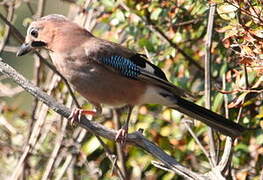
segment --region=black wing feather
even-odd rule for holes
[[[129,58],[131,61],[143,69],[145,69],[148,64],[153,70],[153,74],[158,77],[166,81],[168,81],[166,77],[166,76],[162,70],[153,64],[151,62],[147,61],[147,57],[145,55],[141,54],[138,54],[138,53],[134,55]]]

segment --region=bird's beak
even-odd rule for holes
[[[29,44],[31,43],[23,43],[18,51],[16,55],[18,56],[22,56],[28,53],[33,49],[31,45]]]
[[[16,55],[18,56],[22,56],[30,52],[32,49],[46,47],[47,45],[48,44],[42,41],[31,41],[33,42],[23,43],[21,46]]]

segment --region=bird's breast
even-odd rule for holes
[[[145,89],[145,84],[139,81],[126,78],[96,63],[90,63],[76,72],[74,76],[71,81],[77,91],[88,100],[92,102],[106,104],[114,106],[120,106],[129,104],[134,105],[139,103],[140,96],[144,93]]]
[[[51,57],[54,64],[57,68],[74,87],[77,92],[89,101],[93,103],[105,104],[113,106],[134,105],[138,104],[142,94],[144,94],[146,87],[145,83],[140,81],[127,78],[122,76],[116,72],[114,72],[103,65],[96,62],[90,61],[82,61],[79,59],[73,61],[64,57],[61,55],[52,54]],[[63,59],[63,61],[60,60]]]

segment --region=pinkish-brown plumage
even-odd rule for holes
[[[32,23],[28,29],[27,36],[25,41],[17,55],[24,55],[33,48],[38,48],[43,47],[49,50],[53,63],[81,95],[96,106],[103,104],[107,104],[115,106],[125,106],[123,105],[133,106],[139,104],[154,103],[169,106],[182,112],[189,116],[202,121],[212,127],[227,135],[234,137],[238,136],[246,129],[241,126],[228,120],[221,116],[213,112],[184,99],[181,97],[189,97],[189,94],[183,90],[169,83],[164,74],[159,68],[148,62],[144,56],[136,53],[115,43],[111,42],[95,37],[89,32],[61,15],[48,15]],[[125,135],[122,130],[119,135]]]
[[[38,38],[45,41],[47,45],[46,48],[50,50],[51,59],[57,68],[68,80],[81,95],[94,104],[106,104],[114,106],[123,106],[128,104],[133,105],[139,104],[139,97],[143,94],[146,89],[145,83],[124,77],[104,66],[95,59],[97,59],[103,56],[120,55],[125,57],[134,54],[134,53],[123,47],[121,52],[119,50],[120,46],[116,44],[112,43],[96,38],[90,33],[76,24],[64,18],[44,18],[32,23],[29,29],[37,27],[43,30],[38,34]],[[105,81],[105,77],[106,77],[112,81]],[[27,38],[26,42],[33,39]],[[133,93],[129,93],[131,90]]]

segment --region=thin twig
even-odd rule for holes
[[[128,173],[127,172],[120,168],[116,162],[115,164],[115,160],[114,156],[115,156],[110,150],[107,146],[102,140],[99,136],[95,135],[97,139],[98,139],[100,143],[103,147],[105,151],[107,156],[110,160],[112,162],[113,166],[117,171],[118,175],[119,176],[121,180],[123,180],[127,179],[127,174],[124,173]]]
[[[252,17],[257,18],[260,22],[261,25],[263,23],[263,19],[260,18],[246,11],[245,9],[241,8],[235,4],[230,2],[226,0],[224,2],[229,4],[235,7],[245,14]]]
[[[209,8],[209,13],[207,29],[207,37],[205,47],[206,45],[205,62],[205,105],[207,109],[211,109],[211,56],[212,40],[213,30],[214,18],[216,6],[215,4],[211,4]],[[213,164],[212,165],[213,167],[216,166],[217,162],[214,134],[212,128],[209,128],[208,131],[209,140],[210,152],[211,160]]]
[[[173,27],[177,27],[184,26],[192,24],[195,24],[203,20],[205,16],[201,16],[203,17],[197,17],[199,18],[189,20],[187,21],[181,22],[174,24],[172,24]]]
[[[68,125],[68,120],[64,118],[62,120],[62,124],[59,132],[57,136],[55,141],[54,148],[51,154],[48,162],[46,166],[45,170],[41,179],[42,180],[47,180],[49,177],[56,158],[61,147],[63,139],[66,129],[67,123]]]
[[[150,18],[151,17],[146,16],[146,18],[142,17],[138,15],[126,5],[123,1],[119,1],[119,3],[125,10],[130,12],[135,15],[144,22],[147,24],[151,31],[155,32],[160,36],[174,48],[181,54],[185,57],[185,59],[195,66],[199,69],[201,73],[204,73],[204,69],[197,62],[175,43],[157,26],[155,24]]]
[[[120,166],[122,173],[123,171],[124,179],[127,179],[128,178],[127,169],[125,163],[125,153],[123,152],[123,148],[124,148],[120,143],[116,143],[117,156],[119,161],[120,161]],[[114,122],[116,127],[115,129],[117,130],[121,128],[120,117],[120,113],[119,115],[118,110],[113,110],[113,122]],[[117,166],[117,163],[116,164]]]
[[[6,19],[5,16],[4,17],[0,11],[0,19],[2,19],[6,25],[7,24],[10,28],[11,32],[13,32],[15,36],[16,38],[17,36],[17,40],[18,39],[20,43],[23,43],[25,38],[24,37],[16,28],[16,27],[11,24],[11,22]]]
[[[31,131],[30,136],[27,144],[25,145],[23,155],[20,157],[19,162],[16,166],[15,170],[13,171],[12,178],[10,178],[15,180],[18,179],[18,178],[22,172],[23,167],[24,163],[27,158],[28,154],[32,151],[35,146],[40,135],[41,130],[45,122],[47,113],[48,113],[48,108],[42,104],[42,107],[39,112],[39,117],[35,119],[37,119],[37,120],[32,128],[32,133]],[[53,80],[48,89],[47,94],[50,94],[55,84],[55,80]],[[55,77],[52,78],[55,79]]]
[[[211,167],[213,167],[213,164],[209,155],[209,154],[204,147],[196,135],[188,124],[188,123],[184,121],[184,124],[191,135],[195,140],[198,145],[203,152],[207,158],[209,162]]]
[[[227,137],[224,148],[223,154],[221,159],[218,165],[220,168],[220,170],[225,176],[227,171],[227,166],[231,163],[232,155],[233,142],[234,142],[232,138],[228,137]],[[224,102],[225,112],[225,116],[228,120],[229,116],[228,101],[228,100],[227,96],[228,95],[224,94]],[[223,86],[222,84],[223,90],[226,90],[226,76],[224,72],[223,77]]]
[[[20,49],[18,47],[14,46],[6,45],[3,49],[3,51],[8,52],[15,53]]]
[[[32,15],[34,14],[34,11],[32,7],[30,2],[26,2],[26,4],[29,10]]]
[[[166,171],[173,172],[171,169],[164,164],[156,161],[152,161],[152,164],[156,167],[158,168]]]
[[[28,141],[30,136],[32,129],[33,125],[36,119],[36,113],[39,102],[37,98],[36,97],[33,101],[32,105],[31,118],[28,123]],[[34,79],[36,86],[39,86],[40,82],[40,62],[38,57],[36,56],[35,55],[34,71],[34,75],[35,79]]]
[[[259,15],[255,8],[252,4],[250,0],[247,0],[248,3],[253,10],[255,14],[256,14],[258,19],[260,19],[260,13]]]
[[[53,116],[50,118],[45,117],[45,123],[41,129],[41,136],[39,136],[37,140],[36,145],[34,148],[35,151],[37,151],[41,148],[41,144],[43,144],[45,140],[48,136],[49,133],[52,128],[52,122],[58,121],[57,120],[58,117],[54,116]],[[50,80],[47,79],[47,81],[45,81],[50,83],[47,83],[45,88],[43,89],[47,89],[47,94],[51,94],[52,91],[57,87],[58,81],[60,78],[57,76],[51,76]],[[57,99],[64,99],[61,97],[63,94],[64,93],[59,93]],[[43,107],[41,108],[40,106],[40,111],[41,111]],[[39,113],[39,112],[35,114],[38,115]],[[41,118],[42,117],[38,117],[37,119]],[[69,107],[68,105],[67,107]],[[32,129],[34,129],[33,127]]]
[[[43,16],[44,15],[45,5],[46,4],[46,0],[39,0],[38,3],[38,4],[35,16],[38,18]]]
[[[33,130],[33,124],[38,121],[35,121],[36,117],[37,108],[42,106],[38,106],[39,102],[37,98],[35,98],[32,105],[32,109],[31,118],[29,122],[29,126],[28,140],[27,144],[29,143],[30,139],[31,133]],[[40,84],[41,67],[40,58],[38,56],[34,56],[34,75],[36,86],[39,86]],[[43,14],[44,8],[44,1],[46,0],[42,0],[38,1],[38,6],[36,13],[36,17],[38,18]],[[26,2],[27,6],[29,9],[31,13],[31,15],[34,15],[34,12],[30,3],[31,2]],[[42,6],[41,10],[39,7]],[[26,162],[26,159],[25,160]]]
[[[10,133],[14,135],[18,133],[18,130],[10,123],[8,121],[5,117],[1,115],[0,118],[0,124],[5,127],[8,131]],[[2,146],[1,143],[0,146]]]
[[[0,56],[5,47],[8,39],[9,37],[10,32],[10,28],[7,24],[5,27],[5,31],[0,44]],[[12,21],[14,14],[14,4],[13,2],[8,6],[8,10],[7,17],[6,19],[10,22]]]
[[[197,60],[195,60],[190,56],[182,49],[167,36],[159,27],[154,24],[152,20],[148,17],[147,18],[147,22],[151,27],[153,29],[161,35],[167,42],[181,54],[185,57],[185,59],[198,68],[201,73],[204,73],[204,70],[202,66],[195,61]]]
[[[248,90],[249,90],[249,86],[250,88],[249,84],[248,75],[246,64],[244,64],[243,67],[245,79],[245,89]]]
[[[221,161],[219,163],[219,167],[221,170],[221,171],[226,173],[227,169],[227,165],[231,163],[232,151],[233,143],[234,143],[232,138],[228,137],[226,143],[223,155]],[[244,66],[244,73],[246,81],[245,82],[246,89],[249,89],[248,78],[247,69],[246,71],[246,66]],[[236,121],[238,123],[240,121],[242,112],[243,110],[243,106],[241,106],[239,110],[238,115]],[[243,98],[241,104],[243,104],[245,102],[245,98]],[[227,109],[227,104],[225,104],[225,105]],[[225,82],[225,77],[224,80]],[[232,173],[231,171],[230,173]],[[228,113],[227,114],[228,116]]]
[[[66,157],[65,161],[63,165],[60,169],[59,173],[58,174],[56,177],[56,178],[53,179],[57,180],[61,180],[64,174],[68,168],[74,158],[72,154],[69,153]]]
[[[20,87],[11,87],[8,85],[7,85],[0,83],[0,97],[12,97],[22,92],[24,90]]]

